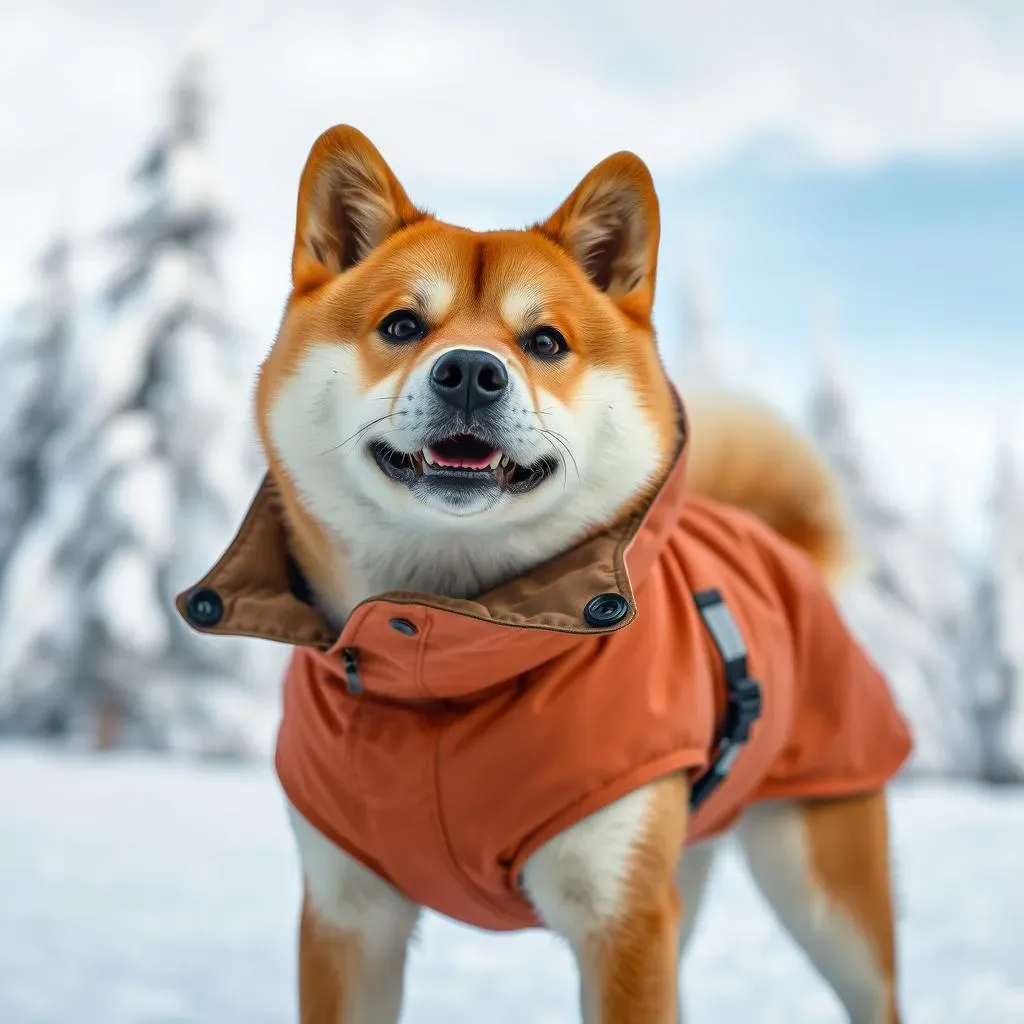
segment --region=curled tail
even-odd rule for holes
[[[749,511],[810,556],[831,582],[836,583],[850,564],[852,553],[851,536],[836,479],[812,444],[775,411],[755,399],[735,394],[712,394],[695,397],[687,403],[690,426],[689,456],[687,471],[690,489],[701,496]]]

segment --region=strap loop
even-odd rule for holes
[[[762,714],[762,692],[759,683],[748,675],[747,651],[740,629],[718,589],[709,589],[695,593],[694,598],[704,623],[723,661],[727,698],[726,712],[722,735],[719,739],[715,755],[707,771],[695,780],[691,788],[690,805],[693,811],[707,799],[728,774],[744,745],[749,741],[751,728]]]

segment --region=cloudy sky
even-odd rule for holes
[[[593,163],[616,149],[632,148],[650,163],[662,197],[664,222],[658,322],[672,364],[681,342],[684,281],[698,280],[732,370],[796,413],[814,376],[815,342],[826,327],[839,341],[868,447],[881,480],[902,501],[924,511],[945,488],[957,526],[976,541],[980,507],[997,432],[1024,435],[1024,5],[1016,0],[744,0],[518,1],[512,5],[453,0],[398,4],[386,0],[201,3],[191,0],[27,0],[4,14],[0,45],[0,306],[10,306],[27,286],[30,258],[59,222],[86,241],[125,205],[124,177],[160,118],[168,80],[197,37],[211,53],[212,147],[222,194],[237,227],[226,254],[226,279],[234,311],[264,347],[270,342],[286,291],[296,181],[311,140],[332,122],[353,122],[375,140],[416,201],[471,227],[516,225],[548,213]]]

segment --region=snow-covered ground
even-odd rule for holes
[[[294,938],[298,890],[294,859],[279,795],[269,769],[187,765],[127,756],[97,758],[0,745],[0,1020],[6,1024],[254,1024],[293,1021]],[[897,791],[894,806],[906,1024],[1013,1024],[1024,1019],[1024,792],[919,784]],[[730,852],[719,862],[706,911],[683,976],[693,1024],[730,1021],[782,1024],[842,1021],[836,1002],[773,921]],[[540,932],[494,937],[430,916],[412,956],[405,1021],[421,1024],[553,1024],[574,1021],[575,979],[569,955],[552,937]]]

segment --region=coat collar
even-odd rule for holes
[[[680,443],[676,458],[659,491],[643,511],[535,569],[475,599],[454,599],[436,595],[396,592],[378,595],[356,609],[382,601],[390,605],[414,605],[501,625],[582,634],[606,633],[630,623],[636,615],[635,589],[643,581],[677,523],[684,498],[687,426],[680,402]],[[275,483],[267,473],[239,529],[225,553],[201,581],[177,597],[176,608],[190,626],[204,633],[258,637],[328,651],[340,637],[315,608],[306,582],[289,551],[286,529]],[[586,609],[599,596],[621,612],[596,625]]]

